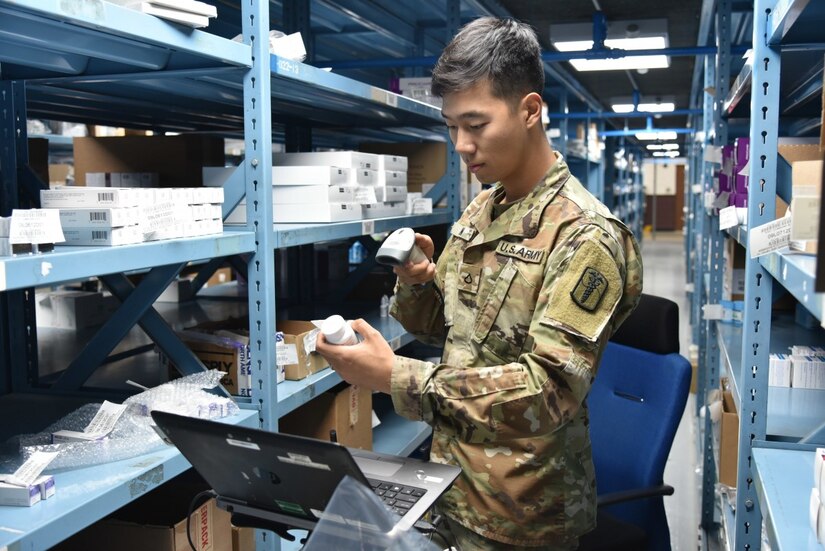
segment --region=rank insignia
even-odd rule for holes
[[[608,283],[607,279],[597,270],[591,267],[585,268],[576,285],[570,293],[573,300],[577,305],[586,310],[591,312],[596,309],[607,291]]]

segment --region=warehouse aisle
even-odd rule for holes
[[[696,442],[695,396],[690,393],[681,424],[676,435],[665,470],[664,481],[675,488],[675,495],[665,498],[665,506],[669,524],[673,551],[693,551],[697,550],[700,501],[700,478],[697,472],[698,458]],[[670,298],[680,306],[680,353],[687,357],[690,340],[689,306],[685,292],[685,274],[684,243],[682,233],[657,233],[654,240],[650,234],[645,234],[642,246],[642,254],[644,266],[644,293]]]

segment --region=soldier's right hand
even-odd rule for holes
[[[397,266],[392,269],[402,283],[408,285],[423,284],[433,280],[435,276],[435,271],[436,265],[431,260],[434,255],[434,245],[432,239],[428,236],[423,234],[415,233],[416,244],[423,252],[428,260],[414,264],[409,261],[402,266]]]

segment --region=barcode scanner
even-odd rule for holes
[[[398,229],[389,235],[377,252],[375,258],[376,262],[384,265],[393,266],[402,266],[408,261],[416,264],[429,259],[416,244],[414,231],[409,227]]]

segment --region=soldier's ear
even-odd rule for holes
[[[525,95],[521,102],[522,106],[521,112],[524,118],[527,128],[533,128],[534,126],[542,124],[542,113],[543,101],[540,95],[534,92]]]

